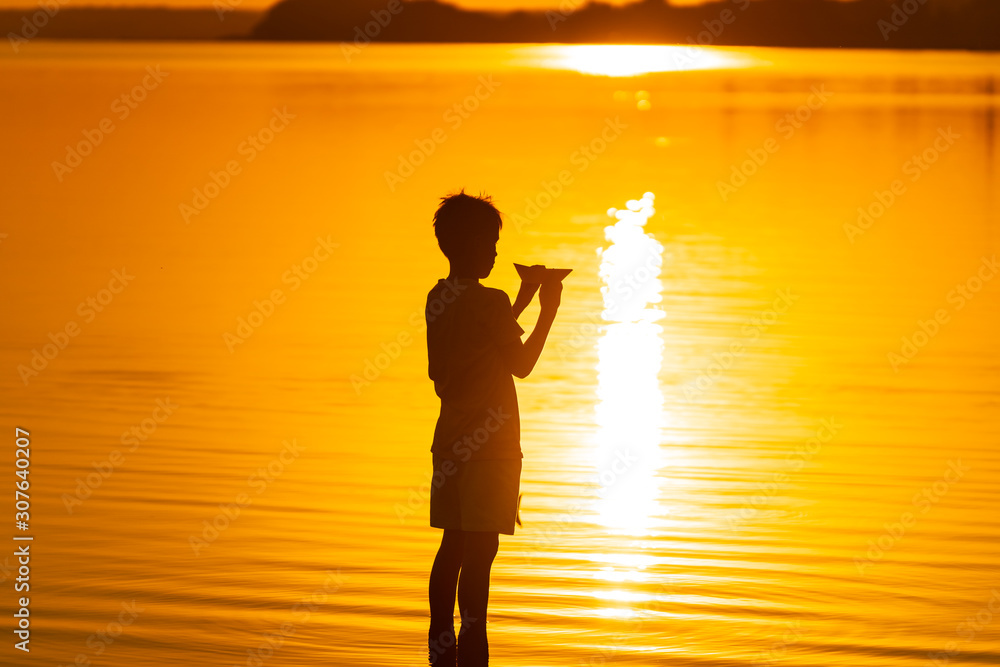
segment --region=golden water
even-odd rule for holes
[[[459,188],[490,193],[506,216],[491,286],[516,291],[515,261],[573,268],[548,346],[531,377],[518,383],[523,431],[522,528],[502,541],[492,580],[490,644],[497,665],[928,665],[930,652],[954,665],[1000,663],[998,443],[1000,285],[985,264],[998,253],[997,93],[1000,57],[990,55],[769,50],[662,50],[580,47],[374,45],[345,57],[339,45],[36,43],[0,57],[4,136],[0,409],[12,463],[15,426],[31,431],[31,521],[31,550],[31,656],[15,651],[10,614],[4,665],[420,665],[426,651],[426,578],[439,534],[427,526],[429,447],[437,408],[426,365],[421,317],[426,292],[447,270],[429,225],[438,198]],[[611,210],[648,193],[655,195],[655,210],[622,246],[605,236]],[[114,128],[68,171],[52,166],[105,120]],[[15,606],[13,545],[2,557],[6,609]],[[879,212],[879,198],[892,204],[858,228],[858,207]],[[611,252],[617,272],[601,271]]]

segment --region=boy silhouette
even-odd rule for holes
[[[542,350],[561,300],[561,282],[539,284],[522,281],[514,305],[503,291],[483,286],[478,282],[489,275],[494,265],[502,218],[488,196],[473,197],[462,192],[443,197],[434,217],[434,229],[440,248],[450,262],[450,273],[429,291],[426,308],[429,375],[442,402],[431,447],[433,468],[429,524],[444,531],[429,579],[430,626],[428,638],[429,662],[435,667],[482,667],[488,665],[486,622],[490,572],[501,534],[513,535],[518,506],[521,460],[519,415],[513,376],[524,378],[531,372]],[[540,313],[532,333],[524,343],[517,319],[539,289]],[[454,624],[456,588],[462,625],[456,638]]]

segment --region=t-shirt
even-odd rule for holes
[[[503,291],[483,286],[475,279],[441,280],[429,292],[425,311],[430,379],[434,381],[435,391],[441,400],[441,408],[435,429],[431,451],[444,457],[457,460],[521,458],[519,413],[513,378],[501,356],[500,347],[518,340],[524,332],[513,316],[510,299]]]

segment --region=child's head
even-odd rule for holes
[[[472,196],[465,194],[464,189],[459,193],[443,197],[434,217],[434,229],[441,250],[449,260],[453,270],[478,278],[486,278],[491,271],[496,257],[496,247],[502,222],[500,213],[493,205],[488,195]]]

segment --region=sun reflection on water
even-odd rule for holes
[[[751,67],[760,64],[758,60],[747,54],[710,47],[683,45],[626,45],[603,44],[599,45],[565,45],[523,48],[519,50],[531,63],[553,69],[573,70],[585,74],[621,77],[660,72],[724,69]]]
[[[663,398],[658,382],[663,350],[660,326],[654,323],[665,315],[662,310],[650,306],[661,301],[661,273],[663,246],[643,228],[654,213],[652,193],[646,192],[640,200],[630,200],[623,210],[610,209],[607,213],[617,221],[605,228],[605,237],[612,245],[597,250],[601,257],[600,273],[604,303],[603,319],[608,323],[598,344],[598,403],[596,407],[597,441],[595,455],[600,487],[596,508],[599,519],[604,525],[634,536],[647,535],[657,513],[658,480],[657,472],[661,465],[660,434],[663,418]]]

